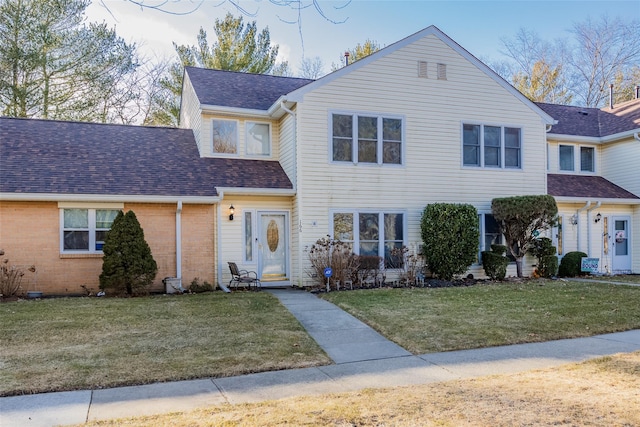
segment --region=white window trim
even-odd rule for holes
[[[405,167],[406,145],[406,117],[403,115],[358,111],[360,112],[348,111],[334,110],[329,112],[328,119],[328,152],[329,163],[340,165],[351,163],[354,165],[371,166],[398,167]],[[377,163],[367,162],[358,162],[358,123],[357,116],[370,117],[376,117],[378,129],[377,152]],[[333,114],[352,116],[352,161],[341,161],[333,160]],[[395,119],[401,121],[401,130],[402,134],[400,163],[383,163],[383,130],[382,119]]]
[[[212,118],[210,121],[211,130],[210,131],[210,151],[212,156],[221,157],[238,157],[240,152],[239,141],[239,135],[240,121],[235,119],[223,118]],[[235,131],[236,149],[236,153],[219,153],[214,150],[214,121],[218,121],[233,122],[236,124]]]
[[[512,171],[524,171],[524,127],[520,125],[494,123],[469,120],[460,121],[461,166],[465,169],[507,170]],[[500,160],[500,166],[484,166],[485,159],[484,156],[485,147],[484,140],[484,126],[493,127],[501,127],[501,133]],[[464,125],[475,125],[480,126],[480,165],[468,165],[464,163]],[[505,153],[506,149],[505,134],[505,128],[511,128],[520,130],[520,145],[519,149],[520,155],[519,159],[520,163],[520,167],[506,166],[506,160]]]
[[[272,156],[273,138],[272,127],[272,123],[265,121],[249,120],[245,122],[245,150],[244,150],[247,157],[266,158]],[[269,142],[268,153],[264,154],[254,154],[256,153],[249,154],[248,150],[249,142],[248,144],[249,134],[249,126],[253,124],[262,124],[268,126]]]
[[[99,204],[87,203],[67,203],[61,202],[58,203],[59,213],[59,250],[60,254],[103,254],[103,250],[95,250],[96,240],[96,210],[124,210],[124,204],[120,203]],[[69,209],[86,209],[88,212],[88,229],[89,237],[88,250],[64,250],[64,233],[65,229],[64,224],[64,211]]]
[[[597,146],[593,145],[583,144],[559,143],[557,150],[558,155],[557,168],[558,173],[570,174],[593,175],[597,175],[598,167],[597,156],[598,158],[598,151]],[[565,170],[560,167],[561,163],[560,152],[560,146],[569,146],[573,147],[573,170]],[[593,149],[594,156],[593,161],[593,171],[583,171],[581,163],[581,148],[588,148]]]
[[[403,238],[402,245],[407,247],[408,221],[408,214],[407,210],[364,209],[360,210],[346,209],[331,209],[329,213],[329,234],[333,240],[334,238],[334,214],[338,213],[343,214],[352,214],[354,223],[353,236],[353,240],[349,242],[353,242],[353,253],[359,254],[360,239],[359,232],[359,214],[377,214],[379,219],[378,224],[382,224],[379,237],[378,255],[384,259],[385,241],[384,218],[385,214],[403,214]]]

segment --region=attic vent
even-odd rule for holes
[[[421,78],[428,78],[428,66],[427,68],[428,63],[425,61],[418,61],[418,77]]]
[[[446,64],[438,63],[437,66],[437,79],[442,80],[447,80],[446,69]]]
[[[580,115],[587,116],[588,114],[588,112],[584,111],[580,111],[578,112]]]

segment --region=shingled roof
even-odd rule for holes
[[[640,199],[638,196],[611,182],[600,176],[593,176],[561,174],[547,174],[547,193],[555,197],[570,197],[602,199]]]
[[[292,189],[292,183],[277,161],[250,160],[229,158],[200,158],[192,130],[184,129],[8,118],[0,118],[0,193],[78,194],[189,197],[216,197],[218,187],[233,187],[263,189]]]
[[[267,110],[282,96],[310,83],[315,80],[259,74],[255,74],[191,67],[185,67],[185,71],[191,82],[200,103],[204,105],[211,105],[238,108],[262,110]]]
[[[623,132],[640,129],[640,100],[634,100],[617,106],[612,110],[608,108],[604,109],[571,106],[541,103],[536,103],[539,107],[559,122],[551,128],[550,133],[556,134],[591,137],[603,137]]]

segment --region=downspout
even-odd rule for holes
[[[220,257],[222,253],[222,203],[224,199],[224,192],[220,191],[219,196],[220,199],[217,205],[217,209],[216,232],[217,236],[215,236],[216,245],[216,249],[215,254],[217,269],[216,267],[217,272],[216,276],[219,289],[225,289],[221,287],[222,281],[222,261]]]
[[[591,201],[588,201],[584,206],[576,210],[577,225],[577,250],[580,251],[581,249],[581,228],[580,213],[591,206]]]
[[[183,204],[181,200],[177,201],[176,220],[176,278],[181,279],[182,273],[181,268],[182,260],[181,245],[182,240],[181,231],[181,216],[182,212]]]
[[[587,253],[590,258],[591,256],[591,230],[592,226],[591,217],[591,211],[600,207],[602,203],[603,202],[599,201],[594,206],[587,209]]]
[[[301,281],[303,276],[302,266],[303,254],[301,241],[302,239],[302,200],[299,196],[298,190],[298,166],[299,164],[297,142],[297,132],[298,128],[297,123],[297,113],[285,106],[285,100],[280,101],[280,108],[288,114],[292,116],[293,120],[293,158],[295,163],[294,166],[294,189],[296,193],[295,198],[296,196],[298,215],[298,240],[297,249],[298,253],[297,257],[298,269],[297,275],[299,284],[302,285]],[[293,280],[290,285],[294,285]],[[294,227],[292,223],[292,232]]]
[[[640,141],[640,132],[636,132],[635,134],[634,132],[634,139],[637,139],[635,140]]]

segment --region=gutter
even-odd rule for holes
[[[180,201],[186,204],[214,204],[220,201],[220,196],[202,197],[155,196],[127,195],[106,195],[84,194],[68,194],[46,193],[0,193],[0,201],[43,201],[62,202],[66,201],[73,202],[85,202],[94,203],[113,202],[136,203],[170,203],[174,204]]]

